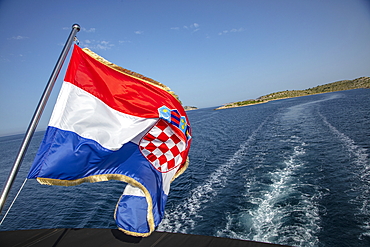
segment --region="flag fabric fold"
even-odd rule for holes
[[[75,45],[62,87],[56,103],[46,132],[28,176],[43,184],[69,186],[80,184],[84,182],[95,182],[111,180],[118,180],[128,183],[116,206],[114,216],[119,229],[130,235],[139,236],[149,236],[162,220],[171,182],[186,169],[188,162],[188,155],[191,142],[191,129],[187,115],[177,97],[169,88],[155,81],[124,69],[108,62],[91,51],[83,49]]]

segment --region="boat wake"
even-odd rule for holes
[[[352,175],[357,182],[355,186],[352,186],[350,193],[356,194],[356,197],[349,202],[355,205],[357,209],[356,215],[358,223],[364,231],[357,237],[361,240],[365,236],[370,238],[370,205],[368,199],[370,192],[370,165],[368,153],[368,150],[358,145],[356,145],[355,141],[340,131],[331,124],[328,121],[321,113],[320,115],[323,121],[329,128],[334,135],[337,136],[349,153],[352,158],[353,167],[351,167]]]
[[[305,154],[305,142],[295,146],[293,152],[284,162],[284,166],[268,174],[270,182],[263,185],[254,178],[251,178],[246,184],[247,190],[244,195],[245,203],[246,207],[240,210],[241,212],[235,215],[228,214],[226,227],[218,232],[218,236],[228,237],[242,239],[250,239],[256,241],[285,244],[295,246],[316,246],[319,241],[317,234],[320,230],[320,221],[318,201],[321,196],[320,190],[313,185],[301,183],[297,177],[297,175],[305,164],[300,158]],[[310,190],[314,192],[313,197],[311,193],[301,193],[305,190]]]
[[[249,137],[239,148],[228,161],[220,166],[212,173],[211,173],[206,182],[196,187],[190,192],[191,196],[186,199],[183,203],[178,204],[175,208],[165,212],[164,218],[158,228],[159,231],[175,232],[188,233],[189,229],[194,229],[196,223],[199,218],[198,212],[202,209],[204,204],[212,200],[217,195],[219,190],[225,186],[228,178],[232,172],[232,168],[240,163],[248,148],[251,142],[253,142],[257,134],[265,123],[266,119]]]
[[[317,246],[319,242],[319,234],[321,230],[321,222],[320,211],[323,210],[319,204],[326,191],[317,184],[317,179],[313,178],[314,168],[308,158],[307,149],[311,149],[311,143],[307,145],[304,140],[308,132],[312,132],[316,125],[316,120],[313,116],[318,103],[339,97],[332,96],[325,99],[293,106],[278,115],[274,121],[270,123],[259,138],[263,142],[253,144],[257,146],[269,147],[269,149],[254,150],[253,157],[249,162],[253,164],[244,174],[245,184],[244,202],[240,205],[239,212],[228,212],[226,216],[226,226],[218,231],[217,235],[221,237],[227,237],[265,242],[284,244],[291,246]]]

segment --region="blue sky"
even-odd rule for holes
[[[81,47],[88,47],[111,62],[154,79],[168,86],[179,95],[185,106],[211,107],[230,102],[255,98],[270,93],[283,90],[304,89],[336,81],[370,75],[370,1],[364,0],[190,0],[183,1],[115,0],[98,1],[42,0],[27,1],[12,0],[0,0],[0,136],[25,131],[58,57],[74,23],[78,23],[82,29],[77,35]],[[64,76],[67,60],[58,80],[39,125],[39,129],[45,129]]]

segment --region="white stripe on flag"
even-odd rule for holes
[[[94,140],[105,148],[112,150],[118,150],[126,143],[133,140],[137,144],[145,133],[154,125],[157,120],[156,118],[143,118],[134,116],[120,112],[111,108],[94,96],[78,87],[68,82],[64,82],[61,89],[50,120],[49,125],[64,130],[74,132],[82,137]]]
[[[129,195],[136,196],[145,197],[145,195],[143,191],[139,188],[130,184],[127,184],[124,190],[123,194],[125,195]]]
[[[162,173],[163,185],[163,190],[166,195],[170,194],[169,193],[171,182],[172,178],[173,178],[177,171],[180,167],[179,165],[178,167],[177,167],[166,173]]]

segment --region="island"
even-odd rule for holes
[[[185,111],[194,110],[199,109],[197,107],[193,106],[183,106]]]
[[[262,96],[256,99],[253,99],[242,101],[225,104],[222,106],[215,109],[216,110],[231,108],[244,106],[265,103],[274,100],[297,97],[323,93],[348,90],[362,88],[370,88],[370,77],[362,77],[352,80],[344,80],[326,84],[303,90],[289,90],[277,92]]]

